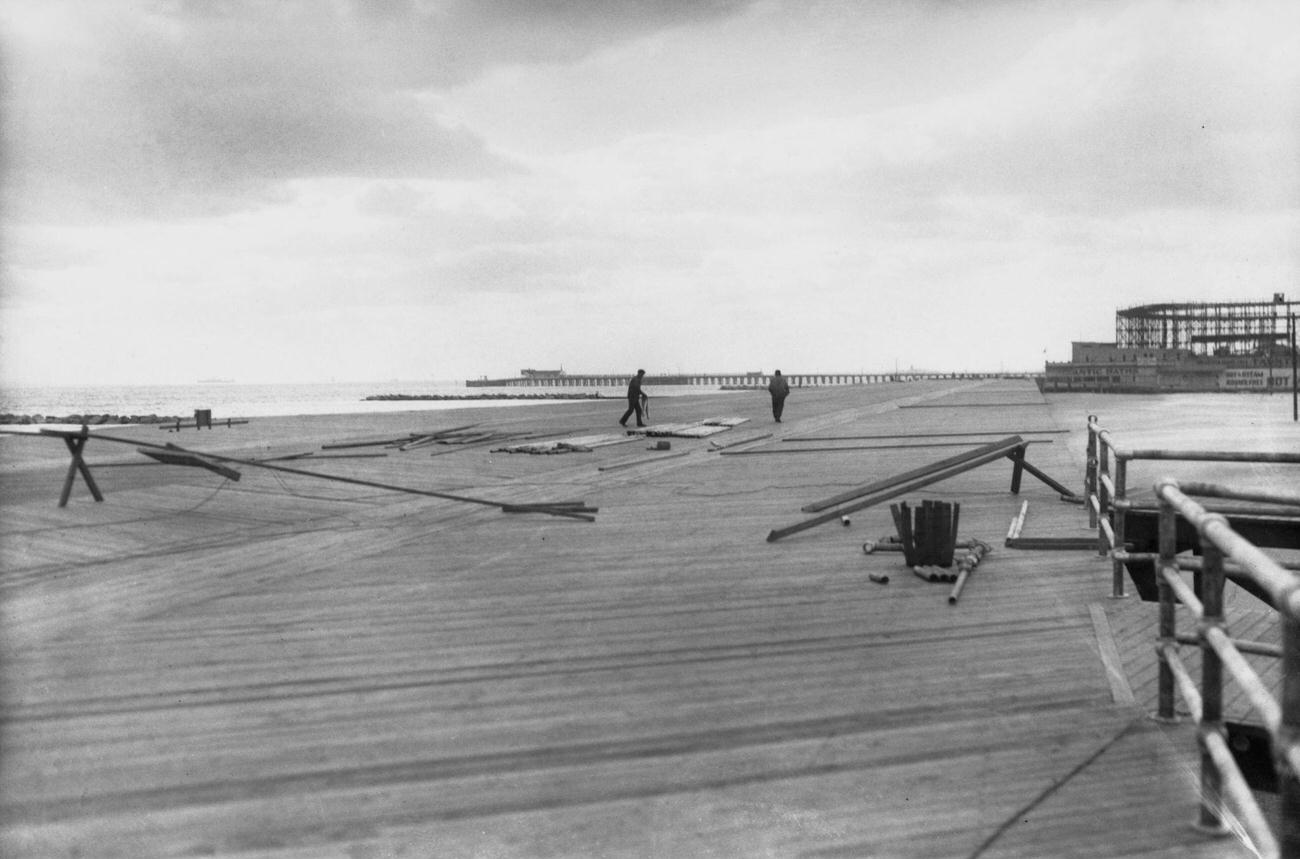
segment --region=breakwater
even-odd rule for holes
[[[149,424],[172,424],[185,419],[177,416],[163,416],[155,414],[141,415],[87,414],[77,413],[61,416],[34,414],[0,414],[0,425],[29,425],[52,424],[90,425]]]

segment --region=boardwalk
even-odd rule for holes
[[[764,393],[652,400],[655,423],[737,414],[752,420],[718,437],[672,440],[670,452],[651,452],[645,439],[556,456],[426,448],[301,466],[332,474],[510,502],[582,500],[600,510],[591,524],[244,467],[239,483],[199,469],[153,464],[127,447],[91,440],[87,456],[107,499],[97,505],[79,484],[67,509],[55,505],[65,465],[56,440],[3,439],[0,719],[0,855],[25,856],[926,857],[1249,856],[1244,845],[1195,832],[1196,768],[1191,726],[1153,723],[1141,661],[1111,649],[1131,637],[1141,603],[1109,601],[1110,563],[1090,552],[1018,552],[1000,546],[1012,516],[1029,500],[1024,536],[1086,536],[1086,514],[1031,477],[1011,496],[1007,460],[904,496],[960,501],[962,534],[995,545],[955,606],[948,587],[908,575],[897,555],[863,555],[862,542],[893,532],[887,505],[768,544],[768,531],[806,518],[802,505],[1012,433],[1031,441],[1028,460],[1068,485],[1081,485],[1085,401],[1064,395],[1048,403],[1029,382],[948,380],[795,392],[782,424],[772,424]],[[255,421],[245,427],[171,435],[135,427],[114,434],[249,457],[319,451],[322,444],[468,424],[578,436],[613,430],[622,403],[586,402],[489,410]],[[749,445],[719,445],[772,432]]]

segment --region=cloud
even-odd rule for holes
[[[333,36],[305,51],[288,26],[266,31],[255,19],[182,19],[141,14],[116,16],[119,9],[95,5],[63,29],[30,31],[13,46],[25,75],[9,85],[5,142],[14,175],[24,180],[10,197],[10,210],[35,216],[126,217],[216,214],[273,198],[275,184],[287,179],[323,175],[403,176],[408,175],[478,176],[510,168],[474,134],[439,121],[436,111],[416,93],[386,90],[345,72],[351,58],[346,41]],[[108,36],[82,52],[72,46],[98,27]],[[74,62],[61,64],[71,52]]]
[[[1300,64],[1290,47],[1300,7],[1289,2],[1131,0],[1110,4],[760,2],[744,3],[552,2],[287,0],[278,3],[159,0],[112,5],[16,1],[0,11],[6,58],[5,143],[14,168],[6,192],[6,329],[33,355],[41,342],[110,319],[135,341],[183,351],[190,337],[217,351],[234,335],[268,369],[388,374],[424,359],[471,375],[562,363],[577,369],[758,367],[771,354],[791,366],[873,370],[906,363],[1027,367],[1072,338],[1106,338],[1115,305],[1146,301],[1264,297],[1294,281],[1300,187]],[[311,347],[325,338],[348,344],[329,356]]]
[[[75,214],[82,218],[216,214],[275,199],[276,185],[286,179],[321,176],[480,178],[519,167],[492,150],[480,135],[445,118],[436,89],[472,79],[494,65],[566,61],[639,32],[731,12],[737,3],[614,3],[593,14],[588,4],[569,2],[305,2],[169,2],[102,5],[45,0],[15,5],[0,20],[10,34],[6,46],[14,70],[6,86],[5,146],[20,184],[8,196],[9,211],[33,217]]]

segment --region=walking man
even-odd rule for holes
[[[785,399],[789,394],[789,387],[788,382],[782,375],[779,369],[774,372],[768,387],[772,401],[772,412],[776,422],[781,422]]]
[[[643,404],[649,397],[641,391],[641,386],[645,373],[645,369],[638,369],[635,377],[630,380],[627,393],[628,408],[620,420],[620,425],[625,426],[628,419],[635,413],[638,427],[644,427],[643,412]]]

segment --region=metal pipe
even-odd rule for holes
[[[1184,495],[1250,501],[1263,503],[1300,506],[1300,491],[1274,490],[1243,490],[1215,483],[1194,481],[1179,481],[1176,486]]]
[[[1156,461],[1199,461],[1285,464],[1290,463],[1300,463],[1300,454],[1268,452],[1170,450],[1161,449],[1133,450],[1126,455],[1128,459]]]
[[[1229,638],[1234,647],[1240,652],[1280,659],[1283,654],[1281,646],[1259,641]],[[1198,636],[1179,633],[1174,637],[1179,644],[1198,646],[1202,643]]]
[[[1176,527],[1175,509],[1171,503],[1162,502],[1158,523],[1159,545],[1159,567],[1161,574],[1157,579],[1159,598],[1159,639],[1162,650],[1174,646],[1174,637],[1176,633],[1176,620],[1173,584],[1177,576],[1174,567]],[[1174,676],[1168,661],[1161,659],[1158,668],[1158,717],[1167,720],[1174,720]]]
[[[1204,754],[1211,764],[1211,770],[1222,775],[1214,794],[1203,797],[1203,809],[1211,802],[1217,807],[1210,812],[1213,822],[1206,827],[1217,831],[1223,828],[1221,810],[1223,803],[1221,797],[1228,799],[1227,805],[1236,811],[1238,819],[1260,857],[1289,857],[1294,854],[1281,852],[1278,841],[1264,817],[1250,789],[1239,770],[1222,733],[1215,731],[1201,733],[1200,742]]]
[[[1162,581],[1167,583],[1177,600],[1187,606],[1193,615],[1200,616],[1203,612],[1203,607],[1201,602],[1196,596],[1193,589],[1178,575],[1176,567],[1162,567],[1160,569]]]
[[[1157,494],[1172,505],[1201,535],[1203,544],[1213,543],[1228,557],[1240,565],[1249,577],[1268,591],[1273,605],[1280,606],[1292,588],[1297,585],[1296,577],[1283,569],[1268,555],[1232,530],[1222,515],[1208,512],[1182,492],[1177,481],[1167,478],[1156,484]]]
[[[1111,508],[1117,510],[1113,522],[1114,533],[1111,542],[1112,549],[1125,547],[1127,504],[1119,505],[1114,502],[1121,501],[1126,502],[1127,460],[1121,457],[1116,459],[1115,482]],[[1122,598],[1126,596],[1123,562],[1112,556],[1112,598]]]
[[[1110,501],[1113,494],[1113,487],[1110,476],[1110,452],[1108,446],[1102,445],[1100,452],[1100,459],[1098,477],[1098,497],[1099,501],[1098,510],[1099,523],[1104,526],[1109,523],[1110,511]]]
[[[1162,663],[1167,662],[1170,671],[1176,683],[1177,689],[1193,720],[1200,722],[1202,710],[1202,699],[1199,690],[1188,669],[1181,659],[1177,646],[1172,644],[1157,645],[1157,654]]]
[[[1240,650],[1222,627],[1207,627],[1203,632],[1204,640],[1216,654],[1223,665],[1240,686],[1252,705],[1259,714],[1266,728],[1272,733],[1276,732],[1281,722],[1281,709],[1272,694],[1262,682],[1258,675],[1241,654]]]
[[[1300,857],[1300,585],[1291,589],[1279,606],[1282,628],[1283,664],[1281,694],[1281,722],[1274,745],[1275,755],[1274,766],[1278,778],[1280,813],[1280,836],[1283,849],[1287,857]]]
[[[1090,500],[1095,495],[1097,462],[1096,451],[1098,444],[1098,427],[1096,423],[1097,419],[1096,415],[1088,415],[1088,435],[1084,487],[1084,498]],[[1097,524],[1095,510],[1089,505],[1089,528],[1096,528]]]
[[[991,549],[988,545],[980,541],[973,541],[974,545],[961,560],[959,564],[960,570],[956,578],[954,586],[949,595],[949,604],[956,604],[959,599],[972,572],[978,566],[982,559]]]

